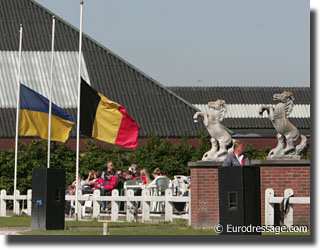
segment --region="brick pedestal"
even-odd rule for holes
[[[190,162],[188,165],[191,169],[191,225],[195,228],[212,228],[219,223],[219,212],[218,167],[222,165],[222,162],[205,162],[199,161],[197,162]],[[266,188],[272,188],[275,192],[275,196],[283,197],[284,190],[291,187],[294,191],[294,197],[310,197],[310,160],[291,161],[277,160],[267,160],[257,161],[253,160],[251,164],[260,166],[261,198],[261,224],[265,225],[265,202],[264,198]],[[310,204],[294,204],[294,225],[306,225],[310,226]]]

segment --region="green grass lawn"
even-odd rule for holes
[[[160,229],[162,228],[142,229],[133,227],[129,229],[115,228],[109,230],[110,235],[216,235],[213,230],[205,230],[186,228],[188,229]],[[102,228],[99,230],[75,230],[73,229],[69,230],[45,231],[28,231],[22,234],[31,235],[103,235]]]
[[[162,222],[152,223],[130,222],[109,222],[109,229],[110,235],[218,235],[211,229],[192,229],[185,220],[178,220],[174,222]],[[65,230],[57,230],[35,231],[26,230],[21,229],[21,234],[30,235],[103,235],[103,223],[96,220],[90,221],[65,221]],[[28,216],[13,216],[11,217],[0,217],[0,228],[11,227],[16,227],[18,231],[20,228],[30,228],[31,218]],[[282,233],[278,234],[272,233],[263,233],[263,235],[281,235],[310,235],[310,231],[306,233]]]

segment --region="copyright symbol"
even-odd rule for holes
[[[215,224],[214,230],[216,233],[220,233],[223,232],[223,226],[221,224],[217,224],[216,226]]]

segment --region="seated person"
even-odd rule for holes
[[[111,195],[112,190],[116,187],[118,180],[119,179],[115,176],[115,172],[113,170],[111,171],[107,171],[106,174],[106,178],[110,179],[109,180],[107,184],[105,185],[100,186],[101,194],[102,195]]]
[[[82,192],[83,191],[83,187],[85,183],[85,182],[82,178],[82,174],[79,173],[78,176],[78,190],[79,188]],[[76,179],[72,184],[71,187],[72,185],[75,189],[76,185]]]
[[[101,177],[105,179],[105,175],[107,171],[112,171],[114,167],[114,165],[112,161],[109,161],[107,164],[107,170],[102,172]]]
[[[97,189],[104,185],[106,185],[106,180],[104,178],[100,177],[95,181],[93,189]]]
[[[151,182],[149,174],[147,170],[148,169],[143,168],[145,169],[140,170],[140,176],[143,182],[143,184],[149,184]]]
[[[132,164],[128,169],[128,171],[131,171],[134,175],[137,171],[138,173],[138,166],[136,164]]]
[[[118,182],[118,178],[115,176],[115,172],[112,170],[110,171],[106,171],[105,176],[105,178],[109,181],[105,181],[105,183],[101,185],[98,185],[100,190],[101,195],[104,196],[111,196],[112,190],[115,189],[116,186]],[[106,206],[106,202],[101,202],[101,210],[105,210]],[[110,204],[110,202],[107,203]]]
[[[122,179],[123,177],[123,171],[120,169],[116,171],[116,176],[118,179]]]
[[[134,172],[134,180],[138,181],[141,180],[140,172],[136,172],[135,174]]]
[[[71,208],[71,201],[69,200],[65,200],[65,214],[68,215],[70,214]],[[75,187],[74,187],[70,185],[69,185],[66,192],[64,193],[67,195],[74,195],[75,193]]]
[[[133,173],[130,171],[125,171],[123,177],[124,175],[124,181],[130,180],[134,180]]]
[[[88,177],[84,183],[83,188],[84,190],[82,191],[87,192],[91,192],[94,187],[95,182],[99,179],[100,175],[100,171],[90,170],[88,176]]]
[[[168,187],[171,188],[173,184],[172,185],[172,180],[171,180],[166,176],[162,170],[161,171],[161,176],[164,176],[165,177],[168,184]]]
[[[154,179],[148,186],[148,188],[155,188],[156,186],[156,181],[160,178],[166,178],[163,176],[161,176],[161,172],[160,168],[156,168],[156,170],[155,168],[152,174],[154,178]]]

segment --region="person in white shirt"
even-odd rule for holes
[[[152,174],[154,178],[154,179],[148,186],[148,188],[156,188],[156,181],[160,178],[164,178],[165,180],[165,176],[161,176],[161,170],[158,168],[154,169],[154,170]]]

